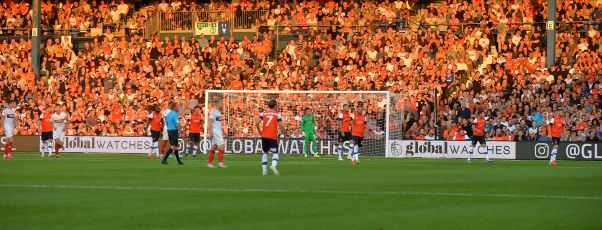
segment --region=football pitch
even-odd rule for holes
[[[499,160],[489,164],[479,160],[469,164],[460,159],[406,159],[362,158],[361,165],[353,166],[347,161],[341,162],[327,156],[319,159],[287,156],[281,156],[279,166],[280,176],[261,176],[260,156],[226,156],[227,169],[206,169],[206,156],[184,159],[185,166],[177,166],[175,159],[170,159],[170,165],[164,167],[157,159],[149,160],[140,155],[63,154],[60,159],[42,158],[36,154],[16,154],[15,160],[0,160],[0,229],[302,229],[602,229],[602,162],[559,161],[559,166],[549,167],[545,161],[531,161]]]

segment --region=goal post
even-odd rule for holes
[[[208,125],[209,113],[218,102],[222,104],[222,116],[224,135],[226,142],[226,154],[256,154],[261,153],[261,146],[260,135],[255,128],[255,124],[260,112],[267,110],[266,102],[271,99],[275,99],[278,104],[276,110],[283,115],[283,123],[287,131],[288,138],[279,137],[279,152],[285,155],[301,155],[306,153],[311,154],[316,150],[319,155],[338,155],[338,140],[340,123],[337,119],[343,105],[348,105],[350,113],[355,113],[356,108],[361,106],[367,120],[368,130],[360,149],[360,155],[367,156],[386,156],[388,142],[391,138],[391,132],[400,132],[402,122],[398,121],[392,122],[390,118],[399,119],[401,116],[392,116],[403,111],[392,111],[392,105],[396,105],[399,99],[398,95],[385,91],[302,91],[280,90],[206,90],[204,101],[204,136],[201,151],[207,152],[211,143],[208,137]],[[300,124],[305,108],[310,108],[317,123],[316,132],[317,142],[308,149],[304,149],[305,140]],[[348,141],[343,144],[343,154],[347,155],[350,150]],[[394,133],[392,137],[401,137],[400,133]]]

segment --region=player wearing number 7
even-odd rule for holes
[[[310,108],[306,108],[305,111],[303,118],[302,116],[301,128],[304,133],[305,137],[304,142],[304,156],[307,157],[308,155],[308,151],[309,153],[311,148],[313,145],[313,156],[315,157],[319,157],[318,152],[317,140],[315,134],[316,126],[316,122]]]
[[[277,177],[279,174],[277,168],[279,156],[278,155],[278,130],[286,138],[286,131],[282,122],[282,115],[275,110],[277,105],[277,101],[272,99],[267,103],[269,110],[266,112],[261,113],[256,121],[256,129],[261,135],[263,155],[262,156],[262,175],[267,177],[268,159],[268,153],[272,153],[272,163],[270,168]]]

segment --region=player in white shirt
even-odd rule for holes
[[[63,111],[62,106],[56,106],[55,109],[55,113],[52,114],[51,121],[52,122],[54,127],[53,132],[53,138],[55,141],[55,157],[59,158],[59,149],[63,148],[64,149],[63,141],[65,137],[65,132],[64,130],[67,124],[68,118],[68,117],[67,113]]]
[[[9,102],[7,106],[2,112],[2,116],[4,132],[4,136],[6,137],[6,143],[4,147],[4,153],[3,158],[8,159],[13,159],[12,153],[11,155],[13,142],[14,141],[13,134],[16,123],[16,114],[14,109],[15,107],[15,102]]]
[[[223,168],[227,167],[223,162],[224,146],[225,142],[224,138],[222,122],[222,115],[221,111],[223,106],[220,99],[220,102],[216,103],[210,113],[208,122],[208,133],[211,140],[211,147],[208,158],[208,167],[213,169],[213,162],[215,151],[218,148],[218,167]]]
[[[165,153],[165,151],[168,141],[169,143],[169,139],[167,127],[167,122],[165,121],[165,117],[172,111],[168,108],[162,111],[163,123],[164,125],[162,135],[162,144],[160,153],[162,157]]]

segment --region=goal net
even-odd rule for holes
[[[400,119],[401,110],[390,111],[398,104],[398,95],[394,95],[386,91],[254,91],[232,90],[206,90],[205,95],[205,106],[204,110],[205,118],[204,126],[205,132],[202,150],[207,151],[209,145],[207,125],[210,111],[219,103],[223,106],[222,116],[224,135],[226,141],[225,152],[229,154],[261,154],[261,136],[254,127],[260,113],[267,110],[267,101],[273,99],[277,101],[277,111],[282,114],[282,121],[287,131],[288,139],[279,134],[279,152],[286,155],[295,155],[312,154],[316,151],[321,156],[338,155],[340,121],[337,118],[344,105],[348,106],[350,113],[357,113],[358,107],[362,106],[362,115],[366,116],[367,130],[359,151],[361,156],[385,156],[388,138],[401,138],[401,122],[389,118]],[[304,149],[305,136],[301,128],[301,121],[306,108],[310,108],[316,121],[315,136],[317,140],[309,149]],[[343,155],[347,155],[350,151],[348,140],[343,143]]]

